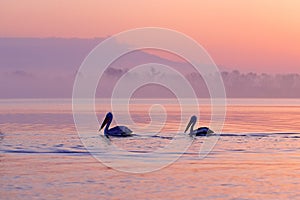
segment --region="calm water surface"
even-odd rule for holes
[[[72,115],[71,100],[57,99],[26,100],[0,100],[0,199],[145,199],[300,199],[299,187],[300,183],[300,100],[282,99],[246,99],[242,100],[230,99],[228,103],[226,120],[220,137],[212,152],[204,159],[199,159],[198,153],[206,137],[196,138],[191,146],[177,161],[165,168],[149,173],[139,174],[127,173],[118,171],[101,163],[86,150],[76,131]],[[131,128],[136,132],[137,136],[129,138],[112,138],[110,143],[128,151],[143,152],[147,153],[163,147],[170,142],[175,132],[182,129],[186,124],[182,125],[178,124],[181,114],[177,106],[165,100],[165,108],[167,115],[166,123],[153,122],[158,125],[147,130],[154,133],[157,127],[161,127],[157,137],[148,136],[140,129]],[[148,112],[153,100],[143,102],[131,103],[130,111],[137,126],[145,126],[152,121]],[[200,109],[201,115],[201,125],[209,125],[211,109],[203,104]],[[110,110],[109,106],[101,101],[95,106],[101,122],[106,112]],[[122,109],[113,112],[120,121],[125,117],[124,112]],[[188,121],[192,111],[191,105],[191,112],[184,113],[182,117]],[[179,154],[182,152],[170,152],[170,154]],[[129,168],[133,166],[127,163]]]

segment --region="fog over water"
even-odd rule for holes
[[[73,39],[51,38],[44,39],[32,38],[0,38],[0,98],[68,98],[72,97],[73,82],[80,66],[84,59],[95,46],[105,38],[85,39]],[[300,98],[300,75],[296,73],[276,74],[238,71],[239,67],[228,69],[230,68],[219,66],[222,75],[227,95],[230,98]],[[109,66],[99,83],[97,97],[110,97],[114,84],[122,75],[135,66],[147,63],[159,63],[167,65],[182,73],[192,85],[196,92],[198,97],[209,97],[206,86],[200,74],[197,74],[191,65],[180,59],[174,60],[167,57],[162,57],[147,51],[136,51],[121,57]],[[137,97],[152,98],[150,97],[163,98],[174,97],[164,88],[153,86],[147,86],[138,92]],[[149,72],[148,76],[161,76],[160,72]],[[177,77],[170,77],[176,80]]]

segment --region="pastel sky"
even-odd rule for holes
[[[257,0],[247,1],[231,0],[221,1],[213,0],[209,1],[153,0],[149,1],[135,0],[130,1],[82,0],[63,1],[59,0],[0,0],[0,37],[61,37],[68,38],[72,37],[83,38],[106,37],[128,29],[149,26],[165,27],[179,31],[188,35],[203,45],[218,65],[226,69],[236,69],[247,72],[286,73],[300,73],[300,0]]]

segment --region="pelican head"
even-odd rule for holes
[[[197,117],[196,116],[192,116],[184,132],[186,133],[188,129],[192,126],[192,128],[193,130],[193,126],[196,124],[197,120]]]
[[[106,124],[110,121],[112,121],[113,116],[111,112],[108,112],[106,115],[106,116],[103,122],[102,123],[101,127],[100,127],[99,131],[101,131]]]

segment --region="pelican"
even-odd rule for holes
[[[190,128],[188,127],[192,127],[190,129],[190,135],[201,136],[205,136],[209,134],[214,133],[212,130],[207,127],[201,127],[195,130],[193,130],[194,128],[195,123],[196,125],[197,118],[196,116],[192,116],[186,128],[185,132]]]
[[[102,130],[105,125],[104,134],[106,136],[125,137],[132,136],[132,131],[128,128],[125,126],[116,126],[112,128],[109,129],[109,127],[111,123],[113,118],[113,114],[110,112],[108,112],[99,130],[100,131]]]

